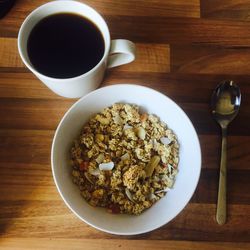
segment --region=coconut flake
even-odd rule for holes
[[[167,175],[163,175],[162,177],[161,175],[161,180],[166,181],[170,181],[170,179]]]
[[[156,191],[154,194],[158,194],[164,192],[169,192],[167,191],[172,190],[168,187],[166,188],[165,189]]]
[[[106,162],[108,163],[103,163],[99,164],[99,169],[104,171],[108,171],[113,169],[114,165],[114,162]]]
[[[125,130],[133,128],[133,127],[129,125],[126,123],[123,128],[123,130]]]
[[[123,161],[131,159],[130,158],[130,157],[128,153],[125,153],[125,154],[121,156],[121,160]]]
[[[103,162],[104,158],[104,154],[101,153],[101,155],[100,153],[96,159],[96,161],[99,165],[100,164]]]
[[[128,188],[127,189],[126,187],[125,192],[127,196],[130,201],[134,202],[132,195]]]
[[[123,121],[121,117],[117,114],[116,114],[113,119],[113,120],[115,124],[119,124],[119,125],[123,123]]]
[[[92,170],[89,171],[89,173],[94,176],[99,176],[100,174],[101,173],[99,168],[96,169]]]
[[[177,169],[173,169],[172,171],[172,175],[173,177],[177,175],[178,171]]]
[[[94,184],[92,180],[90,178],[87,172],[84,173],[84,174],[87,180],[92,184]]]
[[[168,181],[168,185],[171,189],[173,187],[174,183],[175,182],[174,177],[170,177],[170,180]]]
[[[160,140],[164,145],[169,145],[171,142],[171,140],[167,137],[161,137]]]
[[[157,140],[155,139],[150,139],[150,141],[149,141],[152,146],[156,146],[154,145],[157,144]]]
[[[168,170],[170,174],[172,172],[173,166],[171,164],[166,165],[168,166]]]
[[[154,193],[150,193],[148,196],[148,199],[152,201],[153,200],[157,199],[157,197]]]
[[[156,139],[151,139],[151,140],[150,144],[151,143],[153,147],[153,150],[157,151],[159,147],[159,144]]]
[[[160,180],[161,179],[157,176],[154,176],[154,181],[159,182]]]

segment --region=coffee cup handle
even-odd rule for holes
[[[122,39],[111,40],[111,46],[109,54],[107,67],[110,68],[118,66],[132,62],[135,58],[135,44],[132,42],[128,40]]]

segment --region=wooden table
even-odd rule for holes
[[[176,101],[185,111],[191,119],[198,133],[201,144],[203,160],[201,176],[197,189],[190,202],[186,207],[173,221],[159,229],[146,234],[130,237],[113,236],[96,230],[82,222],[71,213],[59,196],[52,178],[50,163],[50,148],[55,129],[66,110],[73,104],[76,100],[62,98],[52,93],[31,73],[22,64],[17,51],[17,33],[22,22],[29,12],[48,0],[17,0],[11,12],[0,21],[0,236],[0,249],[160,249],[250,249],[250,91],[250,1],[237,0],[233,1],[225,0],[174,0],[135,0],[90,0],[82,1],[97,9],[105,18],[110,28],[112,38],[126,38],[135,42],[137,47],[137,60],[131,64],[108,71],[103,85],[126,83],[133,83],[148,86],[160,91]],[[209,104],[212,91],[222,79],[234,79],[242,90],[242,106],[236,120],[230,125],[228,141],[228,223],[221,227],[215,221],[220,153],[220,129],[212,119]]]

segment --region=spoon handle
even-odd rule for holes
[[[216,219],[218,223],[218,224],[222,225],[225,224],[226,220],[226,195],[226,183],[227,173],[226,168],[227,148],[227,128],[225,127],[223,128],[222,129],[222,141],[221,156],[220,169],[219,186],[218,195],[217,206]]]

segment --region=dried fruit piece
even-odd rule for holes
[[[163,163],[161,164],[163,168],[167,168],[169,166],[167,164]]]
[[[145,172],[146,170],[146,176],[148,177],[152,176],[153,172],[155,168],[159,163],[160,161],[160,157],[157,155],[156,155],[152,157],[149,162],[147,166],[146,167]]]
[[[118,204],[110,204],[108,207],[107,211],[114,214],[119,214],[120,212],[120,208]]]
[[[89,162],[85,161],[84,161],[80,163],[79,168],[81,171],[87,171],[87,170],[89,166]]]
[[[148,114],[147,113],[143,113],[140,117],[141,122],[145,122],[147,120],[148,116]]]

